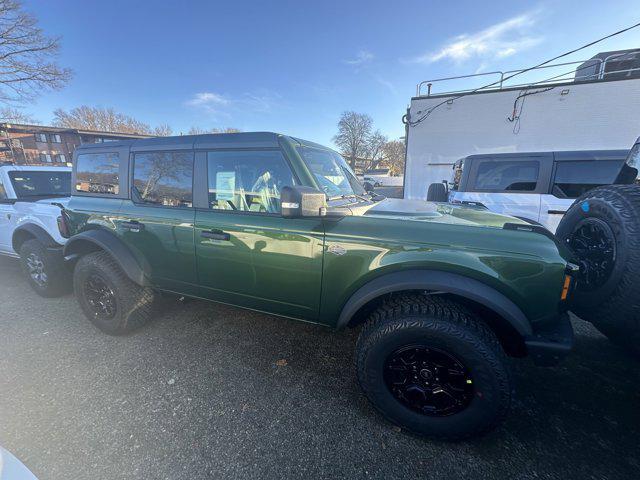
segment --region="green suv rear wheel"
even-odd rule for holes
[[[402,295],[385,304],[373,313],[358,339],[356,363],[360,385],[371,402],[389,420],[416,434],[438,438],[456,440],[481,434],[495,427],[509,412],[513,387],[507,358],[494,333],[483,323],[461,305],[438,296],[416,295]]]
[[[76,297],[87,318],[100,330],[111,335],[123,335],[138,329],[150,321],[152,317],[152,311],[155,295],[151,289],[142,287],[131,281],[109,255],[105,252],[94,252],[81,257],[76,264],[74,271],[74,288]]]

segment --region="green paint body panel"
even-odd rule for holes
[[[388,273],[410,270],[431,270],[454,273],[484,283],[512,301],[532,324],[558,314],[560,296],[569,254],[549,238],[541,234],[501,229],[505,223],[520,221],[473,207],[428,204],[420,211],[408,214],[372,209],[362,215],[292,219],[270,214],[140,205],[127,198],[111,198],[73,195],[67,210],[72,234],[95,228],[108,230],[127,245],[155,288],[335,327],[344,305],[355,292],[370,281]],[[301,141],[283,136],[276,137],[300,184],[317,187],[312,175],[296,150]],[[200,232],[219,229],[230,235],[228,241],[203,238]],[[143,222],[145,230],[134,232],[122,228],[122,222]]]

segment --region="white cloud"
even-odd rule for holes
[[[375,79],[378,83],[388,89],[391,94],[396,95],[399,93],[393,83],[381,77],[377,76],[376,75]]]
[[[197,93],[190,99],[186,103],[191,106],[215,106],[226,105],[230,102],[225,97],[219,94],[211,92],[200,92],[202,93]]]
[[[408,61],[410,63],[431,63],[443,60],[448,60],[460,63],[473,57],[482,58],[502,58],[510,56],[540,43],[542,38],[530,35],[530,31],[537,21],[538,11],[533,11],[522,14],[491,26],[475,33],[458,35],[435,52],[429,52]]]
[[[211,92],[204,92],[196,93],[184,103],[188,107],[197,109],[203,111],[213,118],[218,117],[224,117],[226,118],[249,111],[264,113],[271,112],[276,106],[280,105],[281,95],[266,91],[259,91],[257,92],[246,92],[240,95],[232,97],[227,95]]]
[[[344,60],[343,63],[350,65],[357,66],[361,66],[370,63],[374,59],[374,55],[370,52],[366,50],[360,50],[356,56],[356,57],[352,59]]]

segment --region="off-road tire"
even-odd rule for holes
[[[71,291],[71,276],[70,271],[64,263],[63,256],[59,253],[51,252],[36,239],[25,240],[19,250],[21,267],[28,282],[34,291],[39,295],[46,298],[58,297]],[[40,280],[37,280],[32,277],[32,270],[34,262],[37,262],[41,271]]]
[[[86,317],[99,329],[105,333],[112,335],[123,335],[135,331],[149,322],[152,318],[155,294],[150,288],[142,287],[130,280],[109,254],[105,252],[94,252],[81,257],[75,266],[73,279],[75,295]],[[89,279],[95,276],[106,284],[115,298],[115,314],[108,319],[96,314],[89,300],[86,286]]]
[[[640,275],[640,185],[611,185],[597,188],[586,193],[577,199],[564,216],[558,227],[556,234],[561,241],[566,242],[568,238],[583,219],[594,218],[604,222],[614,234],[616,255],[613,268],[606,282],[598,290],[582,291],[579,279],[572,301],[572,310],[580,317],[590,322],[613,342],[629,349],[640,356]]]
[[[433,183],[429,185],[427,193],[427,201],[438,202],[448,202],[448,196],[446,188],[443,183]]]
[[[513,384],[509,362],[495,335],[484,322],[477,318],[461,305],[441,297],[415,294],[398,296],[384,304],[372,313],[359,336],[356,349],[356,365],[359,384],[370,401],[388,420],[417,435],[448,440],[458,440],[483,434],[497,426],[508,414],[513,393]],[[418,345],[447,352],[459,359],[467,368],[473,379],[473,393],[470,402],[466,408],[452,415],[437,417],[425,415],[412,410],[397,400],[385,383],[383,369],[389,354],[405,345]]]

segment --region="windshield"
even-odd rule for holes
[[[67,171],[10,171],[9,175],[17,197],[18,198],[58,196],[70,196],[71,186],[71,172]]]
[[[328,198],[332,198],[353,195],[362,195],[366,193],[364,189],[347,163],[339,154],[328,150],[323,150],[305,147],[300,147],[298,150],[307,166],[314,176],[320,188],[324,191]]]

